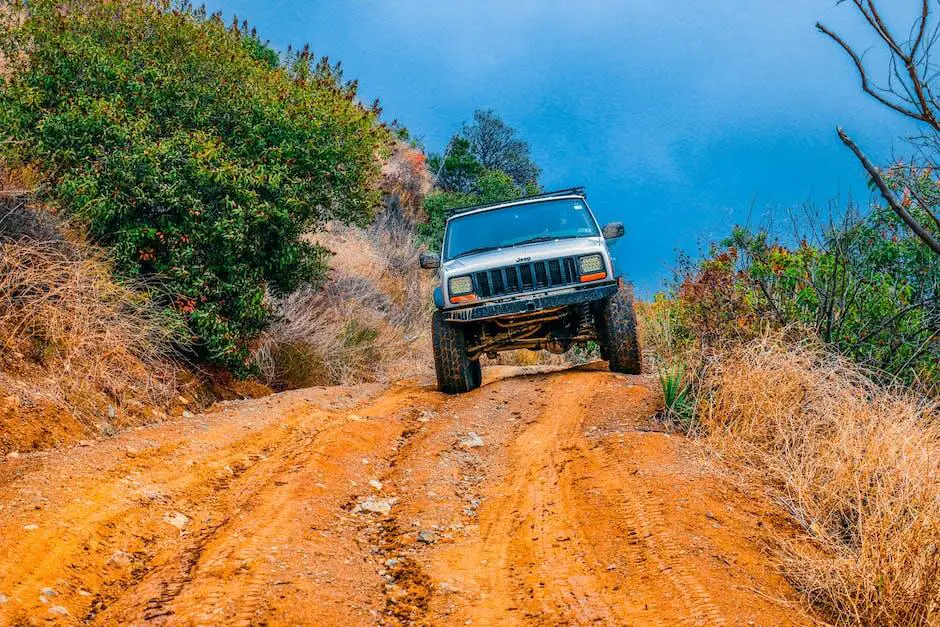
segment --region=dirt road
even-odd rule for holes
[[[210,413],[124,433],[109,440],[50,453],[0,461],[0,625],[46,622],[108,624],[475,624],[764,624],[808,624],[791,589],[775,572],[762,548],[763,526],[775,523],[760,501],[739,492],[710,467],[683,437],[662,433],[651,418],[657,402],[647,380],[587,368],[526,376],[508,368],[489,369],[482,389],[460,397],[446,397],[427,385],[314,389],[218,406]]]

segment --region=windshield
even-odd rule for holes
[[[474,253],[528,243],[598,235],[596,225],[583,199],[560,199],[523,204],[456,217],[449,221],[445,237],[443,254],[445,261]]]

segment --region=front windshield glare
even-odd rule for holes
[[[598,235],[597,227],[582,199],[559,199],[518,205],[455,217],[448,224],[444,245],[444,259],[448,260],[478,252],[517,245],[530,242]]]

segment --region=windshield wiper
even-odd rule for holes
[[[554,240],[564,238],[557,236],[539,236],[513,243],[512,246],[518,246],[536,243]]]
[[[462,252],[452,257],[451,259],[455,259],[466,256],[498,249],[500,247],[488,246],[484,246],[470,249]]]

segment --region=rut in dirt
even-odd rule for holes
[[[653,418],[659,401],[645,378],[611,374],[595,366],[558,372],[489,368],[482,389],[452,398],[423,385],[307,389],[248,402],[223,404],[207,414],[133,431],[97,444],[0,463],[0,624],[45,621],[100,624],[484,624],[807,624],[794,594],[768,562],[762,549],[763,527],[778,524],[770,507],[742,493],[705,462],[686,438],[665,433]]]

